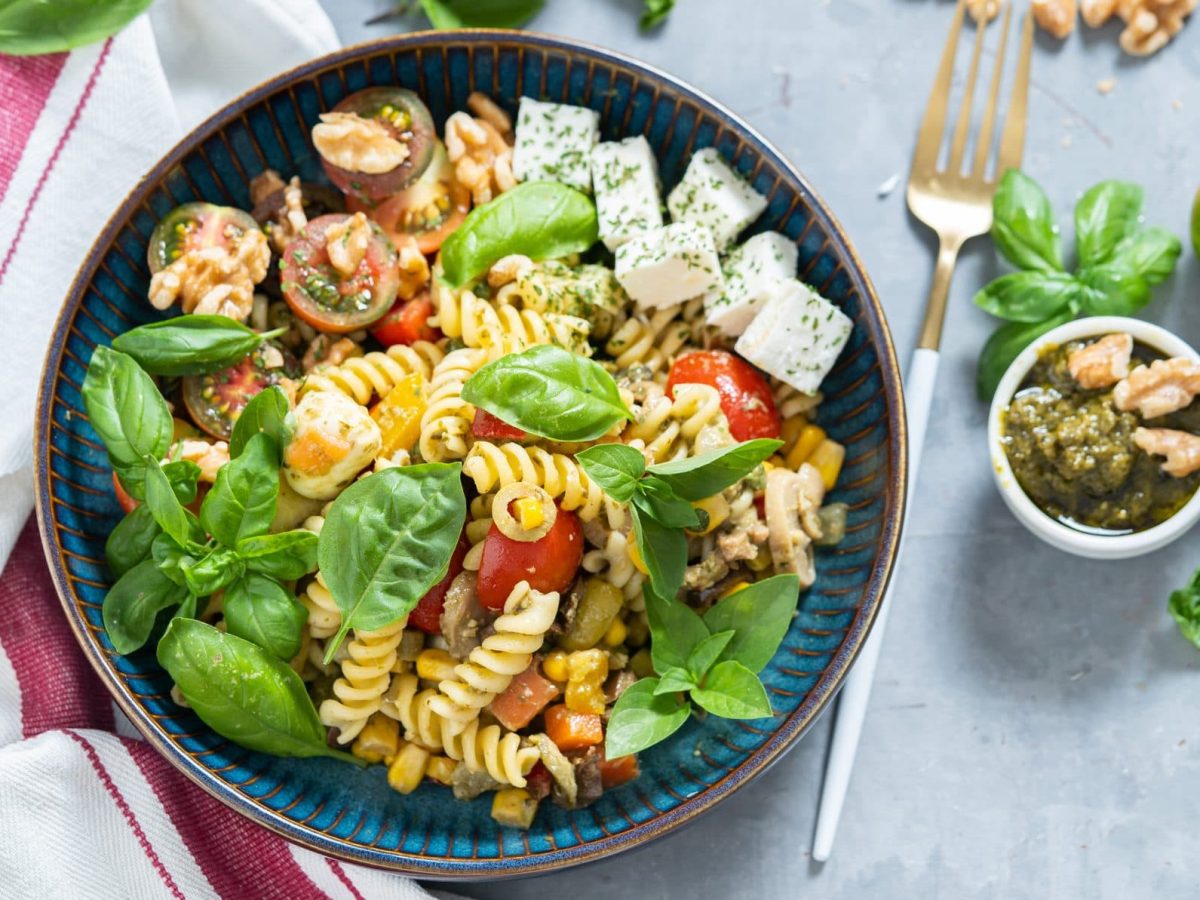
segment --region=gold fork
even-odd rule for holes
[[[912,214],[939,234],[939,250],[923,324],[905,383],[909,451],[908,510],[914,493],[938,366],[938,352],[951,281],[959,250],[967,239],[986,233],[992,225],[992,200],[1001,173],[1020,165],[1024,141],[1034,21],[1027,12],[1024,18],[1019,56],[1003,132],[995,156],[994,174],[988,175],[1012,6],[1006,3],[987,104],[976,140],[971,167],[965,175],[963,169],[971,123],[971,111],[987,24],[978,25],[962,103],[952,132],[946,165],[940,163],[946,130],[957,47],[964,18],[965,0],[959,0],[918,137],[907,186],[907,201]],[[822,863],[829,858],[850,777],[892,600],[890,588],[859,658],[845,680],[837,708],[812,849],[812,858]]]

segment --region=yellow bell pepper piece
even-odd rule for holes
[[[813,454],[819,446],[826,438],[826,432],[817,425],[806,425],[801,431],[794,446],[787,455],[786,460],[788,467],[795,470]]]
[[[425,410],[424,383],[420,373],[413,373],[400,379],[395,386],[370,412],[379,425],[383,441],[380,455],[385,457],[393,455],[400,450],[411,451],[420,436],[420,420]]]
[[[544,508],[542,503],[537,497],[524,497],[514,501],[513,506],[518,522],[524,531],[531,531],[542,525],[545,520]]]
[[[707,516],[707,525],[702,529],[696,530],[688,529],[686,533],[694,535],[701,535],[709,533],[718,527],[728,518],[730,511],[729,504],[722,495],[718,494],[692,503],[693,507],[704,511]]]

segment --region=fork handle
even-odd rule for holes
[[[957,235],[941,235],[939,249],[932,283],[927,301],[924,319],[918,342],[916,347],[935,351],[939,348],[951,280],[956,263],[958,253],[964,239]]]

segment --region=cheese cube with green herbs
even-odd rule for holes
[[[512,166],[514,174],[519,181],[557,181],[586,192],[591,192],[590,154],[599,136],[599,113],[583,107],[545,102],[522,96],[519,106]]]
[[[635,302],[645,308],[666,307],[711,292],[719,292],[724,288],[719,259],[709,229],[689,222],[679,222],[644,233],[623,244],[616,252],[615,273],[617,280]]]
[[[619,141],[598,143],[591,151],[591,171],[599,224],[599,236],[612,252],[634,236],[662,226],[663,220],[656,160],[645,137],[638,136]]]
[[[710,228],[718,250],[724,250],[744,228],[757,218],[766,207],[766,198],[753,189],[743,178],[733,171],[714,148],[706,148],[694,153],[681,182],[669,193],[667,204],[673,221],[687,221]]]
[[[724,293],[706,296],[707,322],[718,327],[729,336],[737,336],[743,333],[771,292],[782,282],[795,276],[798,254],[796,245],[787,237],[776,232],[766,232],[754,236],[732,249],[722,262],[725,285]]]
[[[811,394],[816,392],[848,341],[853,325],[852,320],[831,303],[796,279],[790,279],[777,286],[735,345],[736,351],[751,363],[802,392]]]

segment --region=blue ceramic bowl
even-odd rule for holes
[[[485,878],[542,872],[609,855],[680,827],[758,775],[795,743],[832,698],[868,634],[896,553],[905,489],[904,422],[899,374],[884,316],[866,274],[837,222],[799,173],[747,125],[709,98],[663,73],[611,52],[528,33],[465,31],[405,35],[340,51],[286,73],[237,99],[190,134],[147,174],[106,225],[80,270],[55,328],[42,379],[36,432],[37,512],[47,557],[69,621],[90,660],[130,719],[162,753],[204,789],[246,816],[315,851],[426,877]],[[147,301],[146,243],[157,220],[175,205],[199,199],[248,208],[248,180],[267,166],[310,180],[325,180],[307,135],[318,116],[347,94],[372,84],[412,87],[426,100],[439,124],[477,88],[513,110],[522,94],[589,106],[601,112],[604,139],[644,133],[657,153],[665,186],[673,186],[695,149],[713,144],[770,200],[757,229],[778,229],[799,246],[800,275],[854,319],[856,331],[827,384],[821,424],[847,447],[845,469],[832,499],[850,504],[848,536],[840,547],[819,554],[817,585],[805,595],[783,647],[763,673],[777,716],[756,722],[692,721],[670,740],[642,755],[643,776],[577,813],[545,804],[529,832],[501,828],[490,819],[487,799],[457,803],[448,790],[431,784],[406,797],[388,789],[382,766],[363,771],[332,761],[279,759],[247,751],[217,736],[167,695],[171,684],[148,651],[119,657],[103,632],[100,606],[111,579],[104,562],[104,540],[120,516],[102,446],[87,422],[79,391],[92,351],[125,330],[158,317]]]

